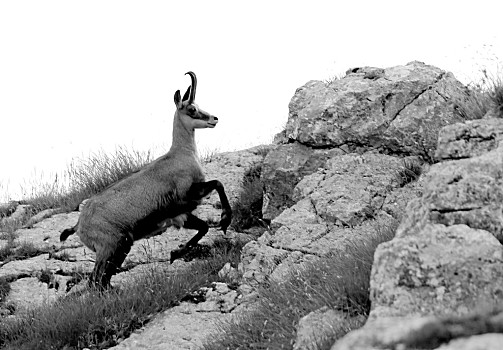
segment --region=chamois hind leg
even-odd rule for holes
[[[104,249],[96,253],[96,263],[89,281],[90,286],[102,290],[109,287],[111,278],[120,268],[131,248],[133,241],[129,236],[124,236],[117,243],[115,247],[106,247],[109,249]]]
[[[203,236],[208,232],[209,228],[207,223],[199,218],[192,214],[187,214],[187,218],[183,226],[184,228],[198,230],[197,234],[190,239],[187,243],[178,249],[171,251],[170,263],[173,263],[173,261],[182,257],[189,252],[190,248],[196,245]]]

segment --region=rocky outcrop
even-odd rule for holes
[[[438,131],[443,126],[461,121],[460,117],[456,115],[453,99],[457,98],[461,99],[466,93],[466,89],[452,74],[420,62],[412,62],[404,66],[398,66],[384,69],[369,67],[356,68],[348,71],[345,77],[335,80],[329,84],[319,81],[310,81],[297,90],[289,105],[289,118],[284,133],[276,139],[282,143],[270,152],[264,163],[262,179],[265,187],[265,192],[263,213],[265,218],[272,220],[284,210],[294,204],[293,189],[303,177],[325,167],[327,159],[338,155],[371,151],[400,156],[417,156],[429,160],[433,159],[437,143]]]
[[[340,249],[364,236],[373,234],[378,226],[389,226],[401,219],[406,203],[422,194],[422,181],[407,184],[400,180],[401,173],[408,170],[408,163],[421,164],[421,159],[433,159],[440,127],[458,121],[451,100],[465,93],[465,88],[451,74],[419,62],[412,62],[406,65],[384,69],[366,67],[349,71],[345,77],[329,84],[313,81],[298,89],[291,101],[289,118],[283,138],[277,138],[282,142],[268,154],[264,161],[262,176],[265,191],[263,212],[265,217],[271,220],[271,233],[244,249],[241,269],[250,285],[261,281],[267,276],[282,276],[276,272],[326,254],[332,250]]]
[[[410,202],[394,239],[379,246],[375,254],[371,280],[372,311],[365,327],[334,345],[333,349],[394,349],[399,345],[404,349],[420,347],[418,341],[435,341],[428,348],[456,349],[469,348],[469,344],[483,343],[486,349],[495,349],[501,346],[494,337],[481,334],[501,331],[501,313],[479,311],[489,308],[493,310],[503,302],[503,250],[502,243],[503,204],[503,143],[499,143],[501,120],[485,119],[447,126],[440,133],[437,157],[445,161],[433,165],[425,176],[422,196]],[[473,327],[479,323],[484,327]]]
[[[366,148],[379,149],[385,152],[409,155],[433,156],[436,145],[438,130],[443,126],[460,120],[454,112],[453,98],[460,98],[466,94],[466,89],[453,75],[438,68],[415,61],[406,65],[387,68],[362,67],[349,70],[344,78],[335,80],[328,84],[320,81],[311,81],[297,90],[289,105],[290,112],[285,135],[290,139],[315,148],[323,147],[360,146]]]

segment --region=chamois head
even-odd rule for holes
[[[174,101],[177,108],[177,116],[186,127],[190,127],[191,129],[200,128],[214,128],[218,122],[218,118],[206,112],[198,107],[194,102],[196,93],[197,81],[196,75],[191,71],[185,73],[191,76],[191,86],[189,86],[182,99],[179,90],[177,90],[174,96]]]

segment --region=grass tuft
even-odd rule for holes
[[[417,180],[422,173],[422,168],[420,163],[414,160],[408,159],[403,159],[403,166],[399,170],[395,171],[395,178],[397,182],[399,187],[403,187],[407,184]]]
[[[3,302],[8,295],[11,289],[10,284],[6,278],[2,277],[0,277],[0,304]]]
[[[17,245],[13,240],[8,240],[0,249],[0,262],[6,263],[15,260],[21,260],[30,258],[42,254],[47,252],[38,248],[34,244],[30,242],[24,241]]]
[[[244,177],[239,196],[239,198],[233,208],[233,219],[231,225],[233,229],[239,232],[255,226],[265,226],[264,222],[262,219],[263,193],[263,185],[260,179],[261,173],[261,165],[258,165],[248,170]]]
[[[480,119],[484,117],[487,113],[492,112],[496,118],[503,118],[503,79],[500,77],[492,77],[486,70],[482,70],[482,77],[479,82],[470,84],[467,89],[467,93],[464,99],[455,101],[456,107],[456,113],[462,118],[466,120]]]
[[[335,341],[350,331],[362,326],[370,310],[370,299],[369,290],[371,269],[375,250],[379,244],[393,238],[396,230],[396,224],[385,227],[377,227],[375,234],[348,245],[346,251],[333,253],[309,264],[303,269],[292,272],[286,282],[278,282],[272,281],[258,290],[258,304],[256,308],[238,318],[220,324],[218,334],[214,334],[204,345],[204,350],[236,349],[292,349],[296,336],[296,326],[301,318],[311,312],[325,306],[343,312],[347,315],[346,322],[334,326],[334,333],[318,345],[320,349],[329,349]]]

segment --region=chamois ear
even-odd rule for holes
[[[174,99],[175,105],[176,105],[178,109],[181,104],[181,97],[180,90],[178,90],[175,92]]]
[[[187,90],[184,95],[182,101],[184,101],[188,100],[188,99],[190,95],[191,87],[190,85],[187,89]]]

